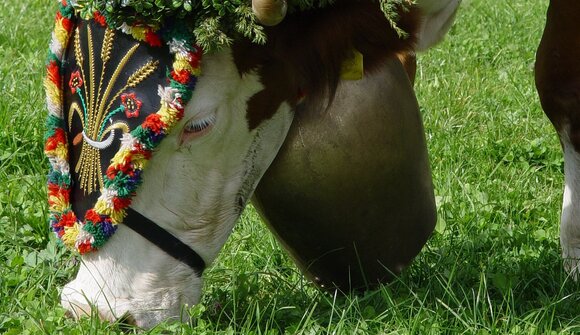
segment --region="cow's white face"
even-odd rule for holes
[[[230,50],[204,56],[203,71],[182,121],[161,144],[146,170],[142,185],[131,206],[136,210],[179,238],[197,252],[208,264],[213,261],[224,243],[250,195],[282,144],[292,120],[289,104],[283,103],[273,117],[262,122],[257,128],[250,130],[247,121],[247,101],[264,88],[255,72],[241,75],[235,65]],[[189,266],[173,258],[127,227],[121,225],[116,233],[100,251],[83,256],[77,277],[65,286],[62,293],[62,303],[75,317],[93,312],[91,304],[103,319],[114,320],[124,316],[133,320],[138,326],[149,327],[168,318],[181,318],[184,305],[192,305],[198,303],[201,293],[202,281]]]

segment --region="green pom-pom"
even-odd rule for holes
[[[88,232],[93,236],[94,240],[92,243],[93,247],[98,249],[99,248],[103,246],[107,240],[107,238],[100,227],[91,222],[87,222],[83,227],[84,230]]]
[[[57,128],[64,128],[64,120],[52,115],[47,116],[46,125],[46,131],[44,137],[44,141],[45,141],[50,137],[54,135]]]

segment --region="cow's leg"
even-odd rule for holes
[[[580,12],[580,0],[552,0],[549,6],[545,30],[538,51],[536,61],[536,84],[544,111],[556,128],[563,148],[565,164],[565,185],[562,210],[560,232],[562,253],[566,270],[576,279],[580,274],[580,33],[580,22],[577,17]]]
[[[580,151],[578,147],[573,144],[571,138],[576,137],[580,137],[580,129],[576,127],[563,131],[560,135],[563,148],[565,164],[565,184],[562,209],[560,232],[561,245],[565,268],[576,280],[580,274]],[[580,113],[580,105],[577,104],[577,113]]]

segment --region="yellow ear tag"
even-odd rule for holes
[[[363,57],[362,53],[357,50],[353,50],[353,56],[343,62],[342,66],[341,75],[341,80],[362,80],[364,72]]]

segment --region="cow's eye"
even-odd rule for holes
[[[213,114],[199,119],[195,118],[188,121],[185,125],[183,129],[182,142],[184,142],[201,136],[205,134],[212,128],[216,121],[216,116]]]

